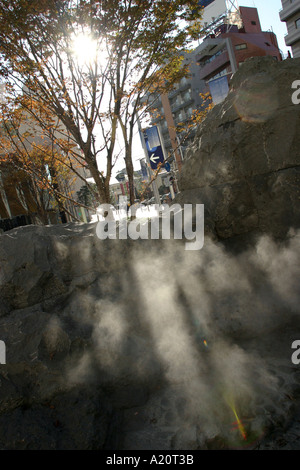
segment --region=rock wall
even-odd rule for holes
[[[230,86],[230,91],[224,102],[215,106],[199,128],[194,142],[188,152],[179,182],[181,192],[176,201],[182,203],[205,203],[206,224],[207,230],[221,238],[226,238],[254,231],[258,233],[269,233],[277,237],[284,237],[291,227],[300,227],[299,197],[300,193],[299,177],[300,165],[300,105],[292,104],[292,83],[300,78],[300,59],[294,59],[278,62],[270,57],[248,59],[233,77]]]
[[[296,235],[280,245],[263,237],[255,246],[237,254],[220,244],[206,240],[204,248],[196,252],[186,251],[182,240],[98,240],[95,224],[39,227],[30,226],[18,228],[0,235],[0,339],[5,342],[7,350],[7,365],[0,365],[0,449],[71,449],[184,450],[256,447],[268,432],[289,424],[300,395],[300,370],[291,363],[291,343],[300,337],[299,306],[300,297],[298,287],[300,259],[300,236]],[[246,441],[232,427],[235,417],[233,408],[244,421],[247,437]]]

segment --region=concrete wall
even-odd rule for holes
[[[214,17],[215,18],[216,18],[226,11],[226,1],[224,0],[216,0],[213,2],[205,8],[202,20],[203,24],[208,23],[208,24],[212,22]]]

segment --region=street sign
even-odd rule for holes
[[[165,162],[164,167],[167,172],[170,172],[171,168],[170,164],[168,163],[170,162]]]
[[[152,170],[156,170],[159,164],[164,162],[164,156],[159,134],[157,126],[153,126],[144,131],[144,138],[147,149],[149,159]]]

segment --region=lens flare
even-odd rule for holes
[[[236,420],[233,424],[234,428],[234,429],[238,429],[241,435],[246,442],[247,438],[247,435],[244,427],[241,420],[240,420],[234,407],[235,406],[231,406],[231,408],[235,416]]]
[[[270,119],[278,108],[279,102],[278,90],[271,77],[265,73],[261,73],[247,79],[242,83],[236,94],[234,101],[234,106],[238,114],[243,121],[253,123],[262,123]]]
[[[247,441],[247,435],[244,426],[237,413],[237,412],[233,399],[228,397],[224,396],[226,402],[232,411],[235,417],[236,421],[233,423],[232,424],[234,430],[238,430],[244,441]]]

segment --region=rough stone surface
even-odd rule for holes
[[[203,250],[191,252],[184,249],[184,241],[178,240],[98,240],[95,224],[75,225],[56,227],[20,227],[2,235],[0,241],[0,293],[1,299],[0,338],[7,346],[7,365],[0,365],[0,449],[67,449],[186,450],[232,448],[280,447],[283,440],[277,434],[291,424],[300,396],[300,369],[291,362],[291,343],[300,337],[298,278],[300,262],[300,235],[296,233],[280,243],[264,237],[242,246],[217,243],[207,239]],[[246,442],[232,424],[236,420],[234,409],[243,421],[247,434]],[[277,436],[270,442],[265,439],[275,431]]]
[[[300,105],[292,104],[292,83],[299,79],[300,59],[294,59],[278,62],[269,57],[247,59],[233,77],[230,86],[230,91],[224,102],[214,107],[200,126],[185,161],[179,182],[181,193],[176,202],[183,203],[205,203],[206,230],[222,239],[250,232],[269,233],[277,237],[284,237],[291,226],[300,227],[299,199],[300,195]]]

